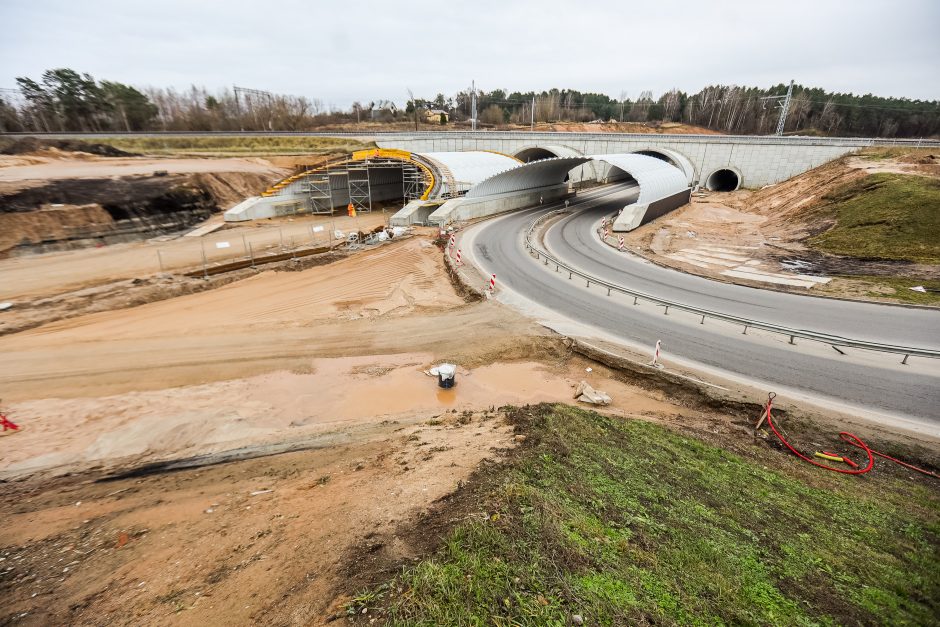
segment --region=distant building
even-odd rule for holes
[[[446,111],[438,109],[431,109],[426,111],[426,122],[434,124],[440,123],[441,118],[442,114],[445,122],[449,121],[449,115]]]

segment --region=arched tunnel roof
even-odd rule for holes
[[[637,200],[637,204],[648,204],[687,189],[689,185],[685,175],[680,169],[664,161],[650,156],[632,153],[616,154],[594,155],[593,159],[605,162],[627,173],[637,180],[640,188],[640,194]]]
[[[466,194],[467,199],[520,191],[528,189],[542,187],[555,183],[563,182],[565,177],[570,170],[577,166],[590,161],[591,157],[555,157],[527,163],[507,170],[487,179],[476,185]]]
[[[454,193],[466,190],[500,172],[520,165],[520,161],[510,156],[495,152],[485,151],[462,151],[460,152],[442,152],[414,153],[419,157],[431,163],[449,186],[448,176],[453,182],[456,189],[447,189],[443,191]]]
[[[528,163],[501,172],[484,180],[471,188],[465,197],[475,198],[523,191],[562,183],[570,170],[584,163],[595,161],[603,162],[635,178],[641,190],[636,204],[648,204],[687,189],[688,183],[685,174],[678,168],[660,159],[641,154],[608,154],[577,157],[556,157]]]

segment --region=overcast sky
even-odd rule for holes
[[[715,2],[680,0],[531,2],[438,0],[434,2],[383,1],[95,0],[0,0],[0,87],[14,88],[17,75],[38,78],[45,69],[65,67],[138,86],[205,86],[212,91],[232,84],[314,98],[336,107],[382,98],[405,102],[409,86],[417,96],[452,95],[475,80],[482,89],[538,90],[560,87],[635,97],[645,89],[657,95],[673,87],[692,92],[713,83],[768,86],[789,81],[841,91],[940,100],[940,0],[811,0]]]

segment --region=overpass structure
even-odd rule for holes
[[[393,224],[438,224],[488,215],[567,197],[576,186],[592,181],[611,182],[633,177],[646,192],[614,223],[614,231],[630,230],[688,201],[688,190],[701,186],[713,191],[730,191],[743,187],[754,188],[776,183],[861,148],[877,145],[940,146],[940,142],[923,140],[881,140],[873,139],[759,136],[444,131],[387,133],[355,137],[376,142],[378,152],[361,151],[332,174],[306,172],[294,177],[298,184],[276,191],[277,199],[249,201],[226,214],[228,219],[248,219],[327,207],[325,188],[330,187],[331,209],[351,203],[360,210],[369,210],[372,202],[361,202],[354,192],[372,188],[372,200],[387,200],[396,189],[404,207],[393,219]],[[680,180],[686,184],[654,185],[650,180]],[[405,172],[392,175],[382,169],[396,164]],[[459,179],[459,184],[441,185],[438,181]],[[349,167],[358,160],[361,167]]]
[[[386,133],[369,136],[378,146],[417,151],[446,151],[493,150],[512,155],[525,162],[546,158],[610,154],[638,153],[662,159],[683,170],[692,186],[701,186],[716,191],[729,191],[742,187],[757,188],[782,181],[856,150],[873,146],[896,146],[940,148],[940,141],[863,138],[843,138],[759,136],[525,132],[482,131],[467,132]],[[601,178],[604,173],[597,168],[585,168],[584,177]]]
[[[742,187],[757,188],[777,183],[854,151],[871,146],[940,147],[940,141],[866,138],[535,132],[525,131],[437,131],[429,132],[347,133],[321,133],[309,132],[133,133],[137,136],[301,136],[338,137],[375,142],[379,151],[363,151],[329,167],[298,173],[258,197],[251,198],[226,213],[226,220],[242,220],[301,212],[326,212],[350,204],[363,211],[371,210],[372,202],[401,201],[406,208],[394,218],[398,224],[436,223],[499,212],[564,196],[581,183],[618,180],[630,176],[649,190],[650,173],[656,167],[634,160],[626,169],[614,161],[628,155],[642,155],[660,161],[681,172],[687,188],[703,187],[713,191],[731,191]],[[615,230],[627,230],[657,215],[658,210],[676,201],[659,202],[685,191],[673,188],[656,198],[643,193],[635,206],[615,224]],[[62,133],[43,136],[80,138],[121,137],[127,133]],[[485,202],[483,195],[514,179],[519,188],[495,193]],[[560,179],[549,172],[570,163],[573,167]],[[524,171],[525,186],[522,168],[547,159],[555,162]],[[500,174],[479,190],[472,188]],[[511,176],[504,172],[515,167],[521,171]],[[675,179],[674,173],[661,175]]]

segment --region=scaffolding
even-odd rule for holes
[[[316,214],[330,214],[337,209],[344,210],[349,203],[359,212],[371,212],[377,203],[400,200],[406,204],[412,200],[426,198],[435,186],[434,176],[428,166],[398,157],[380,154],[331,162],[299,172],[275,184],[261,195],[266,196],[301,197],[305,211]],[[401,196],[396,195],[399,188]]]
[[[357,162],[353,168],[349,163],[346,168],[349,202],[357,212],[372,212],[372,198],[369,171],[370,161],[365,161]]]
[[[407,163],[403,169],[403,199],[406,204],[413,200],[421,198],[424,192],[426,185],[425,179],[423,173],[416,167]]]
[[[306,207],[308,212],[315,214],[332,214],[334,205],[333,200],[332,187],[330,179],[330,172],[308,176],[303,179],[300,188],[301,193],[306,197]]]

